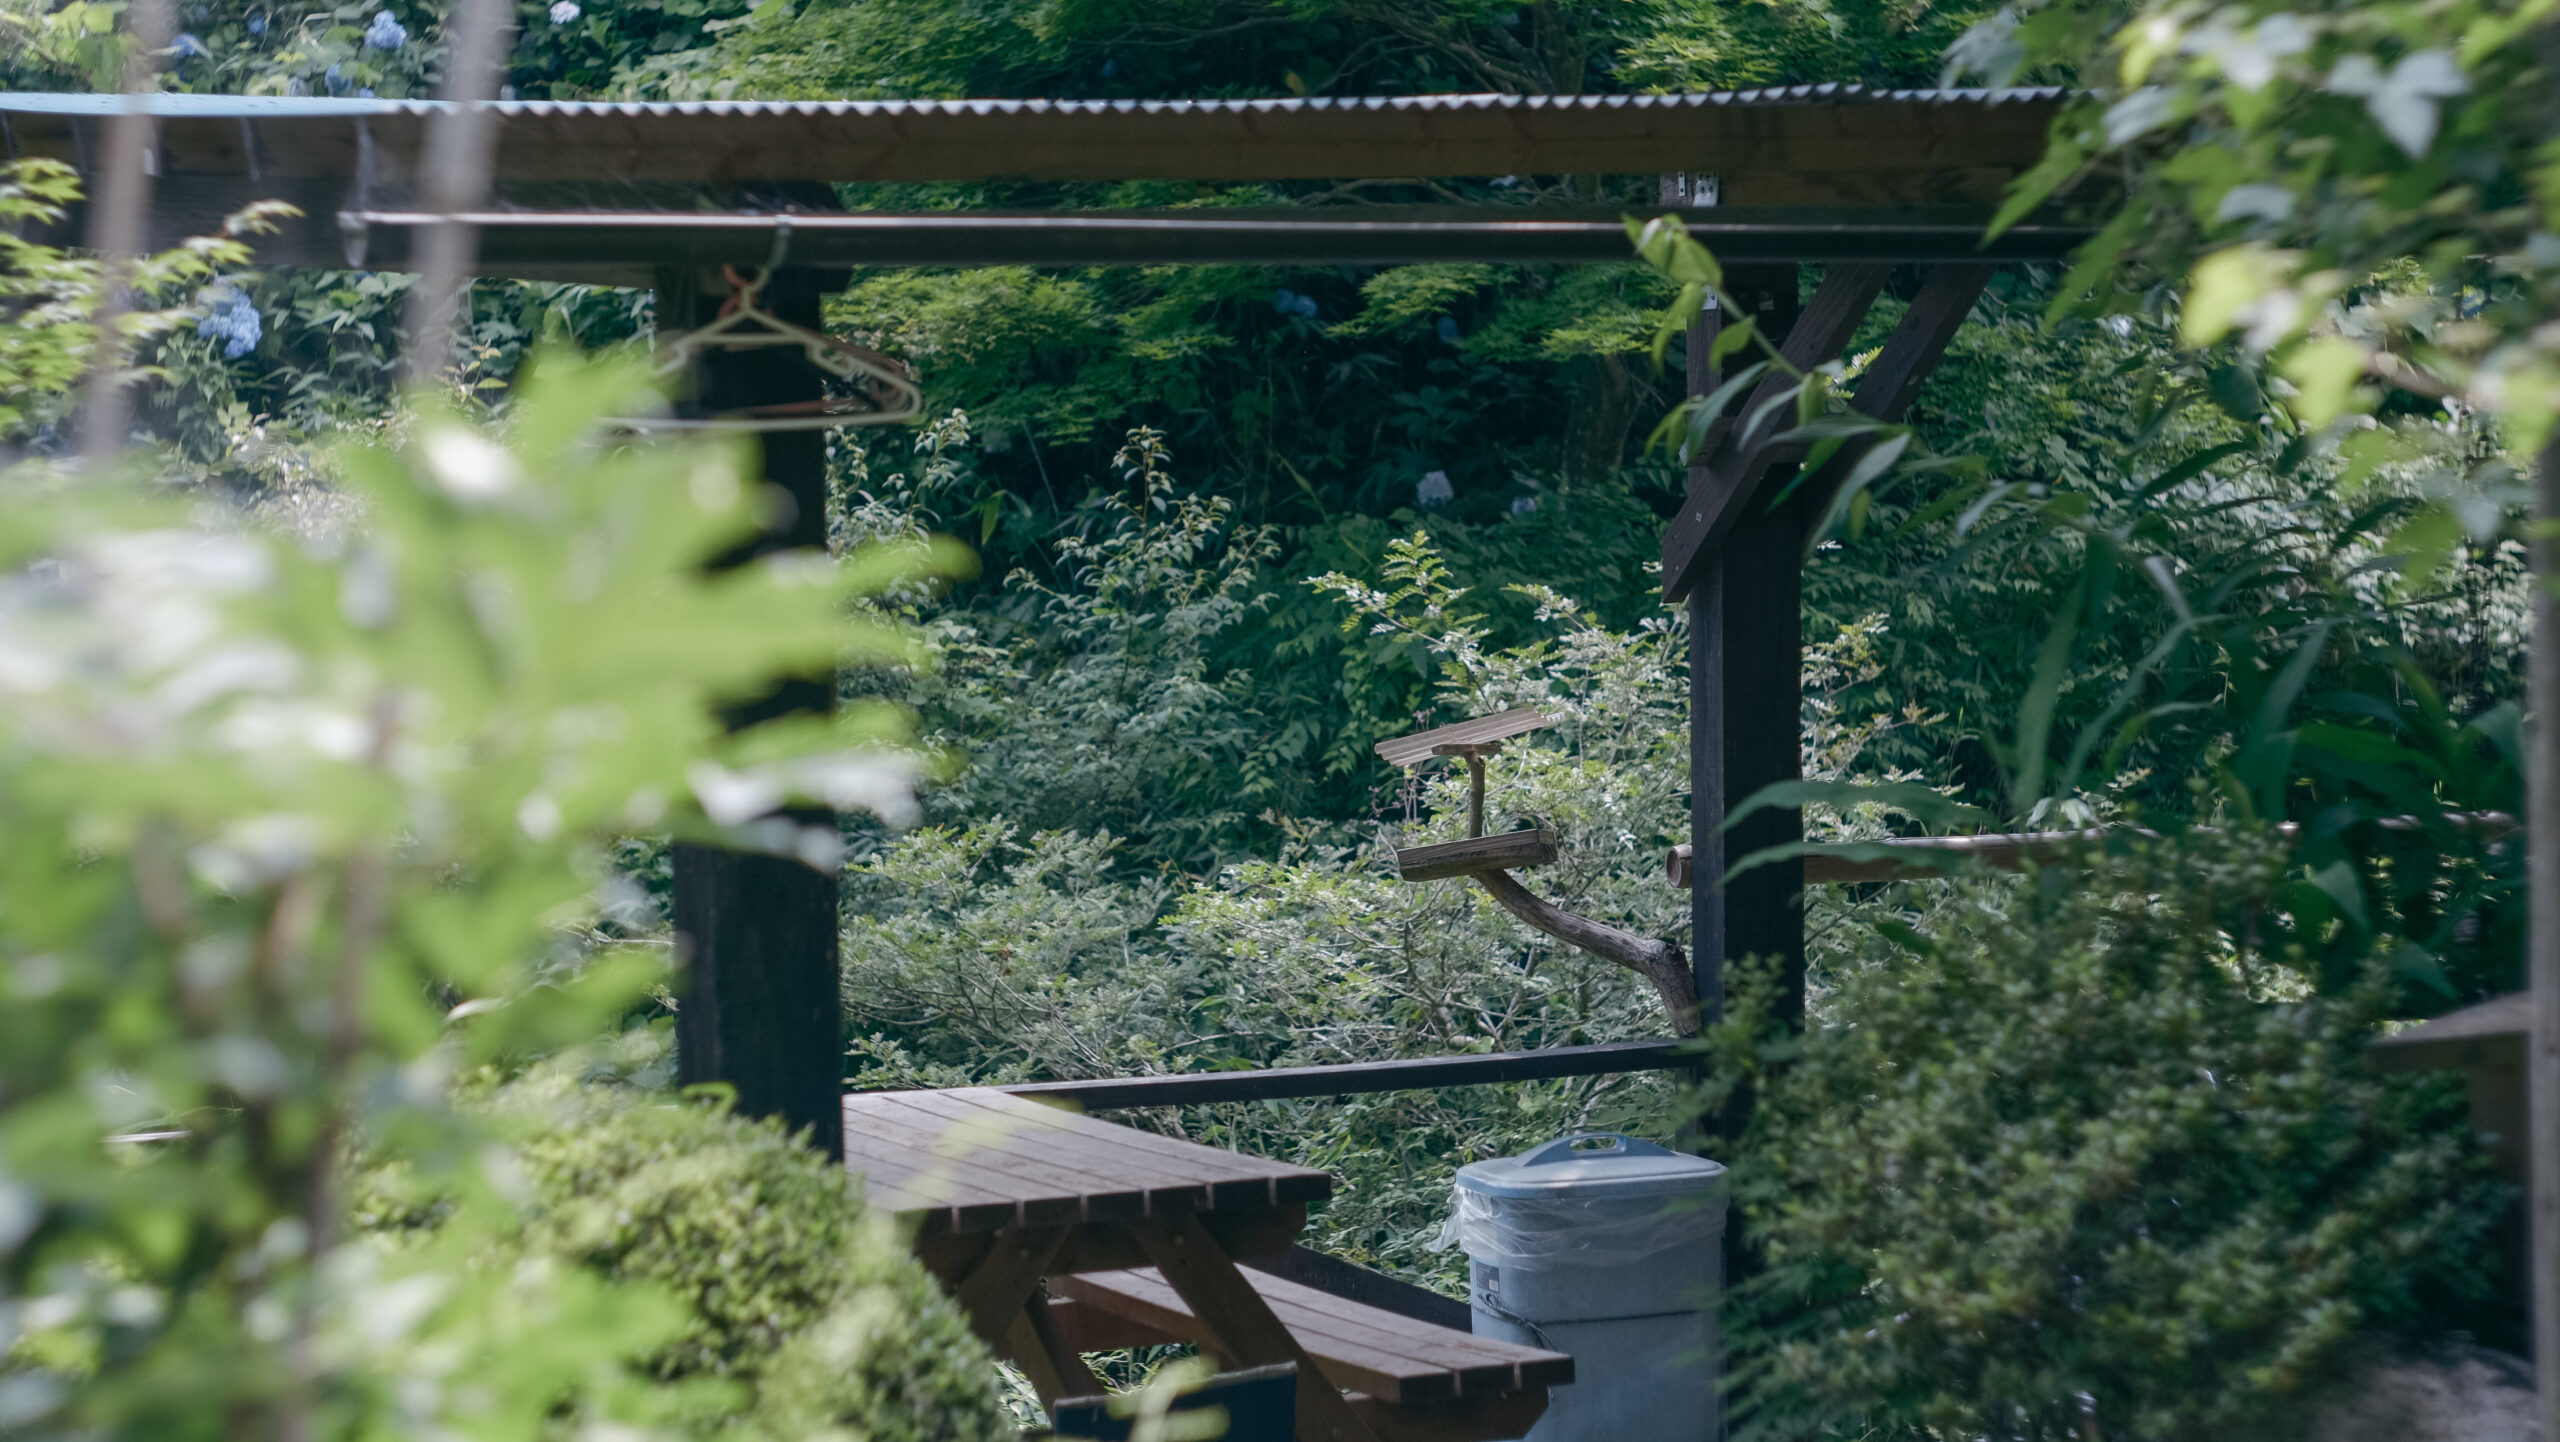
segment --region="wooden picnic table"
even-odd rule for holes
[[[849,1094],[843,1098],[845,1166],[862,1180],[868,1201],[912,1226],[915,1253],[955,1296],[978,1337],[1026,1372],[1045,1403],[1103,1392],[1078,1349],[1147,1341],[1192,1340],[1230,1369],[1295,1364],[1300,1442],[1394,1442],[1517,1436],[1544,1406],[1545,1387],[1570,1379],[1571,1360],[1366,1308],[1235,1265],[1287,1252],[1305,1224],[1307,1205],[1332,1194],[1328,1174],[1128,1128],[990,1088]],[[1044,1280],[1092,1276],[1094,1285],[1063,1284],[1057,1302],[1042,1294]]]

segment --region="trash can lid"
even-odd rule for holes
[[[1623,1198],[1698,1192],[1713,1187],[1726,1169],[1718,1162],[1674,1152],[1654,1143],[1616,1133],[1579,1133],[1554,1140],[1519,1156],[1475,1163],[1458,1170],[1456,1186],[1484,1196],[1560,1200],[1567,1198]]]

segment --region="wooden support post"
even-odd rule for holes
[[[1702,1023],[1711,1024],[1723,1015],[1726,961],[1750,955],[1778,955],[1800,1007],[1804,946],[1798,867],[1763,867],[1725,883],[1730,859],[1801,836],[1801,814],[1791,809],[1764,809],[1730,833],[1723,826],[1732,807],[1756,790],[1800,775],[1801,615],[1801,516],[1791,503],[1776,509],[1751,505],[1700,568],[1699,580],[1688,592],[1691,676],[1692,898],[1692,959]],[[1769,335],[1790,336],[1796,319],[1796,272],[1792,266],[1734,270],[1729,288]],[[1702,395],[1720,383],[1705,361],[1721,317],[1710,311],[1689,335],[1689,388]],[[1701,465],[1692,469],[1691,488],[1710,483]]]
[[[776,1117],[832,1158],[842,1157],[842,1010],[838,958],[838,879],[789,858],[683,844],[674,854],[674,918],[682,975],[677,1023],[679,1077],[686,1084],[718,1082],[732,1086],[743,1115]],[[736,564],[766,552],[826,545],[825,443],[823,433],[811,431],[763,436],[763,476],[777,503],[768,532],[721,563]],[[701,404],[710,410],[820,396],[820,375],[795,353],[778,348],[734,353],[710,352],[703,363]],[[711,321],[726,291],[713,276],[675,271],[661,276],[656,299],[661,326],[688,328]],[[735,726],[833,706],[833,675],[791,679],[731,715]],[[783,319],[814,327],[820,323],[821,282],[811,271],[776,271],[763,293],[764,306]],[[819,811],[794,817],[803,825],[832,825],[832,815]]]

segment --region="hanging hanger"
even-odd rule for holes
[[[661,348],[658,375],[669,379],[686,373],[706,350],[732,351],[783,346],[798,347],[809,362],[832,377],[855,386],[852,394],[745,407],[716,417],[628,419],[623,423],[637,430],[795,431],[903,422],[922,415],[923,395],[903,366],[895,359],[779,318],[762,308],[758,300],[775,267],[769,263],[748,277],[729,265],[723,268],[732,291],[711,323],[668,340]],[[777,262],[789,242],[787,223],[778,229],[775,255]]]

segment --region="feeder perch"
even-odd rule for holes
[[[1684,953],[1676,946],[1566,911],[1529,892],[1508,874],[1512,868],[1550,865],[1559,858],[1553,829],[1526,827],[1493,836],[1484,834],[1485,761],[1509,739],[1558,720],[1535,707],[1525,707],[1377,743],[1375,751],[1393,766],[1410,767],[1440,756],[1463,759],[1470,773],[1467,838],[1396,851],[1400,878],[1412,882],[1466,877],[1482,887],[1493,900],[1526,925],[1644,975],[1654,984],[1679,1035],[1697,1034],[1696,983]]]

